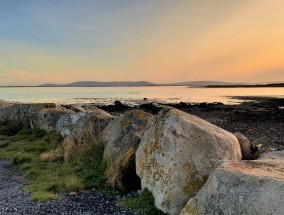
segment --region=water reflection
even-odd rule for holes
[[[43,88],[30,87],[12,88],[14,87],[6,88],[0,88],[0,98],[7,101],[24,102],[50,102],[70,104],[75,103],[86,103],[105,104],[109,104],[116,100],[131,104],[150,102],[173,103],[182,102],[221,102],[227,104],[238,103],[240,100],[229,97],[234,96],[261,96],[284,97],[284,88],[203,88],[192,88],[180,86],[171,87],[169,86],[162,86],[160,87],[88,87],[84,88],[68,87],[53,87]],[[147,98],[146,102],[143,98]]]

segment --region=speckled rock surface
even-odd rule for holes
[[[108,125],[103,133],[102,138],[105,147],[104,160],[114,160],[118,161],[122,159],[126,154],[129,149],[132,148],[136,151],[139,144],[142,136],[146,130],[146,126],[149,119],[153,116],[149,114],[140,110],[132,110],[134,111],[129,111],[123,114],[119,117],[114,120]]]
[[[221,160],[241,160],[241,153],[239,144],[237,138],[232,134],[199,118],[176,109],[168,108],[163,108],[152,122],[148,124],[148,129],[143,136],[136,154],[136,165],[137,173],[142,182],[142,188],[148,188],[153,194],[155,198],[155,204],[159,209],[172,215],[178,214],[190,198],[194,196],[205,183],[212,171],[217,167]]]
[[[83,141],[91,142],[100,137],[102,131],[108,124],[108,123],[114,119],[114,116],[111,115],[100,109],[96,108],[94,110],[86,112],[82,112],[73,114],[66,114],[62,116],[61,117],[58,121],[56,125],[56,130],[65,138],[67,137],[72,139],[73,137]]]
[[[194,198],[191,198],[183,210],[180,215],[217,215],[221,214],[256,215],[267,215],[284,214],[284,160],[266,160],[245,161],[239,162],[226,162],[215,170],[210,176],[207,182]]]
[[[22,122],[25,126],[30,127],[30,124],[31,120],[35,119],[37,115],[38,111],[49,108],[56,108],[56,105],[52,103],[47,103],[45,104],[13,104],[3,108],[0,108],[0,119],[4,121],[17,121]]]
[[[47,131],[52,131],[56,129],[56,125],[59,120],[61,117],[62,116],[66,114],[73,114],[74,112],[70,110],[67,110],[61,107],[55,106],[57,107],[49,108],[45,108],[35,111],[30,119],[30,126],[33,130],[34,128],[38,129],[41,129]]]

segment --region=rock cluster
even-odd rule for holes
[[[204,120],[176,109],[164,106],[155,116],[140,110],[129,110],[118,116],[111,115],[103,110],[91,106],[81,107],[77,105],[69,106],[57,106],[53,104],[7,104],[1,101],[0,108],[0,120],[11,121],[21,121],[26,127],[37,128],[49,131],[53,130],[59,132],[66,142],[74,144],[86,144],[96,141],[104,145],[104,160],[107,164],[108,184],[129,191],[135,191],[146,188],[152,192],[155,200],[155,205],[161,210],[171,215],[208,214],[284,214],[283,202],[284,198],[284,153],[277,153],[261,155],[259,160],[253,160],[259,158],[259,148],[240,133],[233,134]],[[124,108],[118,101],[115,105]],[[246,159],[254,161],[241,161]]]

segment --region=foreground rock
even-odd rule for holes
[[[114,117],[102,110],[96,108],[95,110],[87,112],[82,112],[74,114],[66,114],[62,116],[58,121],[56,125],[56,130],[60,133],[63,138],[77,139],[77,141],[82,142],[92,142],[98,139],[102,131]]]
[[[36,122],[37,125],[42,125],[42,120],[39,124],[36,120],[41,120],[45,119],[45,116],[48,115],[45,111],[48,109],[55,109],[57,108],[55,104],[51,103],[45,103],[43,104],[15,104],[7,106],[3,107],[5,108],[0,108],[0,119],[4,121],[16,121],[21,122],[27,127],[33,126],[33,122]],[[47,118],[52,119],[52,116],[51,118],[47,117]],[[42,112],[40,114],[40,111],[44,111]],[[59,111],[59,109],[56,110]]]
[[[190,199],[186,206],[182,211],[180,215],[197,215],[234,214],[268,215],[280,214],[284,214],[284,160],[255,160],[257,161],[227,162],[219,167],[213,172],[205,185],[194,198]]]
[[[108,165],[108,170],[107,172],[109,180],[110,185],[129,190],[135,190],[140,189],[140,181],[136,174],[135,169],[135,153],[139,145],[142,136],[146,130],[146,126],[148,121],[153,115],[147,113],[140,110],[134,110],[126,112],[119,117],[113,120],[106,128],[102,136],[102,140],[105,146],[104,155],[104,160]],[[129,186],[126,189],[125,185]]]
[[[241,160],[241,153],[239,144],[237,138],[232,134],[199,118],[175,109],[166,108],[161,110],[155,119],[148,125],[148,129],[143,136],[139,147],[136,154],[136,165],[137,173],[141,179],[142,183],[142,188],[148,188],[153,194],[155,198],[155,204],[159,209],[172,215],[178,214],[190,198],[194,196],[205,183],[211,173],[218,165],[221,160]]]

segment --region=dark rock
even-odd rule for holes
[[[163,107],[159,107],[152,103],[146,103],[148,104],[143,104],[139,105],[139,108],[145,111],[146,112],[150,113],[154,115],[156,115],[162,108]]]
[[[257,146],[246,138],[245,136],[238,132],[233,134],[237,137],[237,138],[240,144],[242,156],[242,160],[254,160],[258,159],[260,155],[260,151],[258,146]]]

